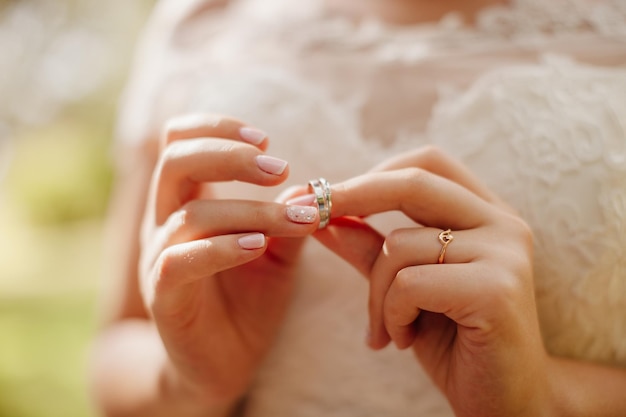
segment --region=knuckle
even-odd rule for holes
[[[398,272],[385,298],[384,307],[385,316],[389,323],[397,323],[403,315],[404,307],[403,305],[407,294],[409,294],[411,286],[411,282],[414,278],[414,272],[409,268],[404,268]]]
[[[384,243],[384,247],[387,253],[392,256],[403,248],[406,243],[407,238],[406,237],[406,233],[399,229],[396,229],[389,233],[389,234],[386,238]]]
[[[182,229],[188,227],[192,227],[197,224],[201,223],[202,219],[202,211],[201,202],[197,200],[191,200],[184,204],[178,211],[174,213],[174,223],[178,228]]]
[[[166,238],[177,243],[180,239],[186,240],[195,235],[200,224],[202,224],[202,212],[201,202],[197,200],[191,200],[183,205],[182,207],[171,214],[168,219],[165,228]]]
[[[504,218],[503,221],[506,225],[506,232],[517,241],[522,242],[526,246],[532,246],[534,240],[534,236],[531,228],[526,221],[517,215],[510,213],[503,213]]]
[[[422,168],[416,167],[410,167],[404,169],[400,179],[406,188],[407,192],[411,194],[408,195],[417,195],[424,189],[424,185],[428,180],[428,172]]]
[[[425,172],[422,168],[416,167],[410,167],[404,169],[404,178],[402,178],[410,183],[408,184],[413,184],[421,182],[423,179]]]
[[[284,215],[281,210],[280,214],[280,218],[276,211],[280,208],[276,207],[269,207],[265,206],[255,203],[253,203],[252,209],[249,213],[253,220],[253,224],[257,225],[261,225],[265,227],[269,227],[279,219],[282,220]]]
[[[186,210],[180,209],[173,213],[168,217],[167,222],[164,227],[164,238],[169,240],[170,239],[175,239],[184,233],[189,223],[188,218],[188,214]]]
[[[218,115],[201,113],[191,113],[170,118],[165,124],[162,134],[163,139],[166,145],[177,140],[183,139],[188,132],[198,131],[202,128],[209,135],[210,131],[218,128],[223,121],[224,118]]]
[[[180,255],[174,247],[168,247],[163,250],[157,259],[155,265],[152,286],[155,294],[161,294],[168,291],[175,286],[175,283],[180,281],[178,276],[181,274]]]
[[[406,267],[400,270],[396,275],[396,277],[393,283],[395,287],[394,291],[400,294],[405,294],[412,286],[413,281],[419,278],[419,268]]]
[[[176,269],[176,263],[171,248],[166,248],[159,256],[156,262],[155,269],[155,275],[153,284],[155,291],[160,292],[163,288],[170,280],[170,278]]]
[[[491,282],[485,288],[484,299],[489,301],[491,311],[498,312],[510,311],[518,304],[518,300],[523,290],[521,283],[516,274],[511,273],[508,269],[499,268],[493,271]]]
[[[177,133],[180,132],[187,123],[189,116],[176,116],[171,118],[166,121],[163,127],[161,136],[162,136],[163,145],[166,145],[173,141]]]
[[[513,272],[520,276],[525,274],[528,270],[532,268],[532,264],[534,237],[532,230],[524,220],[515,215],[505,214],[507,221],[506,226],[503,230],[503,235],[506,239],[500,241],[496,248],[492,252],[500,259],[506,263],[508,270]]]
[[[516,221],[513,223],[515,224],[517,233],[526,248],[532,248],[534,240],[534,235],[530,226],[522,218],[516,217]]]
[[[159,162],[160,170],[164,173],[171,169],[172,165],[183,155],[183,145],[179,142],[169,144],[162,150],[159,158]]]
[[[502,300],[510,300],[516,298],[519,293],[520,287],[520,283],[514,274],[512,274],[509,272],[503,271],[498,274],[498,278],[497,283],[494,287],[497,292]]]
[[[422,147],[421,151],[425,158],[430,162],[435,162],[442,161],[446,159],[446,154],[442,149],[437,146],[432,144],[429,144]]]

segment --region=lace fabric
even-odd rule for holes
[[[180,112],[201,111],[230,114],[269,132],[272,154],[290,161],[290,184],[300,184],[323,175],[332,182],[360,174],[389,156],[430,142],[457,156],[519,211],[535,232],[537,301],[546,345],[552,353],[626,366],[626,72],[625,2],[621,0],[594,1],[574,0],[516,0],[505,8],[489,8],[481,14],[476,27],[468,27],[453,14],[438,23],[411,27],[395,27],[374,21],[354,22],[325,14],[319,0],[301,0],[295,8],[292,0],[244,0],[232,1],[170,0],[145,40],[143,60],[128,90],[119,131],[130,142],[152,137],[166,118]],[[316,244],[309,245],[304,253],[296,295],[283,329],[249,394],[246,416],[317,416],[330,413],[342,417],[364,415],[449,417],[452,412],[409,353],[386,350],[381,354],[367,351],[361,340],[366,321],[367,286],[357,274]],[[224,196],[270,199],[267,191],[238,184],[218,189]],[[382,218],[377,225],[383,231],[402,224],[402,220]]]
[[[549,37],[588,33],[623,39],[626,35],[626,2],[622,0],[552,0],[548,2],[541,0],[512,0],[505,6],[491,6],[479,12],[474,26],[468,26],[457,13],[451,13],[437,23],[412,26],[397,26],[372,19],[361,21],[351,21],[342,16],[327,15],[321,0],[302,0],[298,8],[290,7],[289,0],[268,0],[262,3],[255,0],[238,0],[230,2],[256,21],[268,23],[272,31],[289,32],[289,38],[294,37],[305,44],[322,42],[326,48],[362,48],[375,44],[387,46],[397,44],[407,47],[417,39],[441,42],[444,46],[450,42],[457,47],[457,42],[467,43],[468,38],[480,37],[483,43],[486,38],[536,40]],[[278,20],[284,21],[280,26],[273,23]],[[313,27],[305,24],[314,21]]]
[[[590,31],[611,36],[626,36],[626,3],[622,0],[593,1],[587,0],[552,0],[548,2],[540,0],[512,0],[512,4],[508,6],[490,8],[482,12],[478,20],[478,26],[481,31],[501,35],[515,35],[519,36],[527,34],[537,35],[539,33],[575,33]]]
[[[626,163],[626,71],[588,67],[560,58],[548,57],[542,65],[501,70],[484,76],[465,93],[440,101],[429,127],[433,141],[456,153],[519,210],[536,233],[536,285],[540,314],[547,345],[553,353],[602,361],[625,363],[624,339],[626,335],[623,313],[626,309],[626,272],[623,261],[626,257],[625,221]]]

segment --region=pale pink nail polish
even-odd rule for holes
[[[286,168],[288,163],[286,161],[273,157],[265,155],[260,155],[256,157],[256,162],[260,169],[270,174],[277,175],[281,175]]]
[[[315,222],[317,212],[317,208],[309,206],[300,206],[292,205],[287,207],[286,212],[288,218],[293,222],[303,224],[310,224]]]
[[[287,205],[292,205],[307,206],[312,205],[315,200],[316,200],[316,196],[313,194],[308,194],[296,197],[295,197],[291,199],[286,202]]]
[[[247,142],[255,145],[260,145],[267,136],[267,134],[261,130],[249,127],[242,127],[239,131],[240,137]]]
[[[238,239],[238,243],[241,248],[250,250],[263,248],[265,245],[265,237],[262,233],[253,234],[244,236]]]

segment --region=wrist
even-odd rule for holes
[[[216,417],[226,417],[232,415],[238,403],[238,399],[218,399],[211,397],[207,391],[184,379],[169,360],[164,365],[161,373],[160,384],[160,389],[163,396],[178,404],[187,411],[184,415],[189,416]]]
[[[589,391],[594,391],[597,387],[589,386],[589,383],[596,385],[593,381],[593,377],[589,379],[587,374],[587,369],[596,366],[581,362],[557,357],[550,357],[548,365],[546,368],[549,380],[549,386],[550,400],[548,404],[551,413],[549,417],[586,417],[592,415],[606,415],[604,414],[593,414],[599,412],[599,408],[593,405],[593,401],[590,401],[595,395]]]
[[[541,415],[546,417],[575,416],[571,412],[569,394],[564,386],[561,365],[558,359],[550,355],[546,355],[545,371],[546,379],[545,394],[543,397],[544,401]]]
[[[559,396],[561,395],[560,389],[560,378],[556,376],[555,371],[556,365],[553,358],[546,352],[544,351],[537,363],[535,369],[535,373],[531,380],[532,388],[526,399],[528,405],[521,415],[529,417],[551,417],[564,416],[573,417],[568,414],[563,414],[559,408],[560,404]]]

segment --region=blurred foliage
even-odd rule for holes
[[[0,299],[0,333],[3,337],[0,346],[0,417],[36,416],[57,417],[85,417],[93,414],[86,394],[85,373],[86,355],[85,342],[93,333],[92,299],[84,297],[61,297],[53,299],[47,297],[15,300]]]
[[[0,124],[10,128],[14,151],[13,163],[5,179],[8,196],[36,224],[61,224],[103,214],[111,179],[111,165],[108,152],[115,111],[115,104],[128,68],[133,45],[139,27],[151,3],[147,0],[128,3],[122,0],[101,1],[97,0],[28,0],[2,3],[0,10],[0,97]]]
[[[21,137],[14,153],[12,166],[9,170],[6,180],[8,196],[29,219],[32,223],[40,225],[60,224],[92,217],[100,217],[105,209],[112,178],[109,150],[110,124],[97,121],[86,123],[86,119],[77,119],[66,117],[48,126],[31,129]]]
[[[96,328],[96,302],[103,266],[101,242],[102,223],[112,178],[110,150],[116,103],[128,69],[137,34],[153,0],[0,0],[0,167],[0,417],[93,417],[95,413],[90,404],[86,382],[88,350]]]

